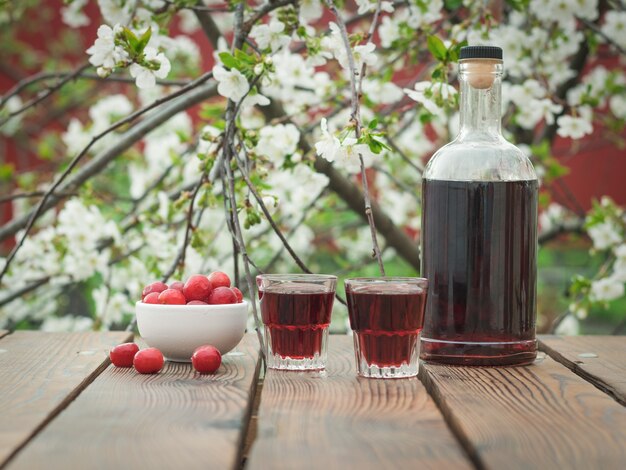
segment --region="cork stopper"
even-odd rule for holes
[[[467,75],[468,84],[476,89],[486,89],[491,87],[498,73],[498,69],[497,65],[501,64],[502,60],[492,59],[467,59],[463,61],[463,70]]]
[[[500,73],[503,55],[502,48],[495,46],[468,46],[461,48],[460,59],[461,69],[463,73],[467,74],[468,83],[475,89],[486,89],[491,87],[498,73]]]

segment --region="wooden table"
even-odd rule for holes
[[[307,373],[269,371],[263,374],[255,336],[247,335],[234,354],[226,355],[218,374],[205,376],[195,374],[189,364],[168,363],[158,375],[143,375],[110,366],[106,352],[114,345],[131,339],[127,333],[113,332],[68,334],[21,331],[10,334],[0,331],[0,448],[0,469],[107,469],[216,468],[287,469],[452,468],[624,469],[626,460],[626,337],[541,337],[541,355],[533,366],[513,368],[462,368],[423,364],[419,379],[389,380],[366,380],[355,376],[352,341],[349,337],[331,335],[328,371]]]

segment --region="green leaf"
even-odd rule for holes
[[[241,63],[256,64],[256,60],[254,57],[247,54],[241,50],[237,49],[236,51],[235,49],[235,58]]]
[[[446,0],[444,1],[445,9],[449,11],[453,11],[461,7],[463,3],[463,0]]]
[[[376,129],[376,128],[378,124],[378,120],[379,119],[375,118],[371,120],[368,126],[369,129],[372,130]]]
[[[4,182],[8,182],[11,181],[13,174],[15,169],[13,165],[9,163],[4,163],[6,164],[0,164],[0,181]]]
[[[129,29],[125,27],[123,29],[123,33],[122,33],[127,44],[128,44],[130,48],[133,52],[138,53],[139,44],[139,40],[135,34]]]
[[[147,45],[150,40],[152,32],[150,26],[142,35],[138,40],[136,53],[139,54],[143,53],[143,51]]]
[[[447,49],[442,40],[436,36],[430,34],[427,39],[428,48],[431,53],[433,57],[441,61],[445,61],[447,57]]]
[[[239,61],[232,56],[229,52],[220,52],[219,55],[220,59],[224,65],[230,69],[239,67]]]

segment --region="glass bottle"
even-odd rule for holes
[[[515,365],[531,363],[535,358],[537,219],[537,178],[531,162],[518,148],[505,140],[501,133],[501,109],[502,49],[490,46],[469,46],[461,49],[459,69],[461,112],[461,127],[456,139],[440,149],[430,160],[423,175],[422,254],[422,275],[430,280],[421,348],[421,358],[427,361],[458,365]]]

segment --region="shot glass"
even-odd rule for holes
[[[262,319],[265,328],[267,366],[274,369],[291,370],[317,370],[325,368],[327,359],[327,348],[328,334],[337,280],[336,276],[311,274],[264,274],[257,277]]]
[[[357,373],[361,376],[369,378],[403,378],[417,376],[419,364],[418,360],[421,331],[423,327],[428,281],[423,278],[397,277],[385,277],[381,278],[355,278],[346,280],[345,285],[350,322],[354,339]]]

